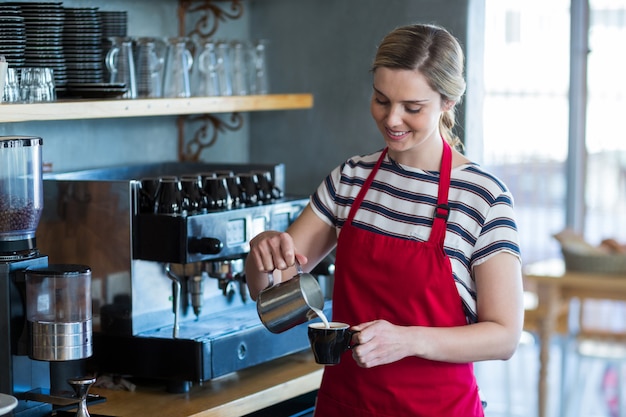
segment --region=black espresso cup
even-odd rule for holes
[[[350,325],[338,322],[329,322],[330,327],[325,327],[325,323],[317,322],[308,325],[308,336],[311,348],[315,356],[316,363],[326,365],[334,365],[339,363],[342,355],[345,351],[351,348],[351,341],[352,337],[356,332],[349,329]]]

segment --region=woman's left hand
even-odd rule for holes
[[[353,342],[352,355],[354,359],[360,367],[369,368],[376,366],[395,362],[409,355],[407,328],[400,326],[396,326],[385,320],[376,320],[374,321],[360,324],[351,328],[357,333],[353,336]]]

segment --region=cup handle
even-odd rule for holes
[[[356,334],[360,332],[361,331],[356,331],[348,329],[347,332],[349,334],[350,338],[350,342],[349,342],[346,350],[350,350],[359,345],[358,343],[356,344],[352,344],[352,337]]]

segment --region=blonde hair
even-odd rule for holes
[[[417,70],[426,77],[431,88],[439,93],[443,102],[447,101],[460,102],[465,91],[466,85],[463,72],[464,64],[464,54],[457,39],[446,30],[438,26],[425,24],[414,24],[397,28],[385,36],[378,47],[374,61],[371,68],[372,73],[381,67],[395,69]],[[439,122],[440,132],[450,145],[461,148],[461,141],[453,131],[455,124],[455,105],[443,112]]]

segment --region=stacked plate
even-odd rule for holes
[[[64,13],[62,3],[14,2],[4,2],[3,6],[18,7],[24,20],[26,40],[23,67],[48,67],[54,69],[54,77],[57,88],[65,86],[67,79],[67,75],[63,50],[63,34]]]
[[[112,98],[121,96],[128,90],[124,83],[109,83],[109,77],[104,63],[106,54],[110,48],[110,43],[107,47],[103,41],[111,32],[113,37],[118,32],[112,31],[111,25],[114,24],[115,31],[120,24],[115,17],[120,13],[125,17],[126,12],[102,12],[95,8],[65,8],[64,50],[68,69],[68,79],[67,90],[63,95],[69,97],[92,98],[100,99],[105,98]],[[123,22],[124,32],[126,29],[126,21],[124,18]],[[113,15],[113,22],[110,20]]]
[[[0,2],[0,55],[4,55],[10,67],[18,68],[23,66],[25,60],[24,55],[26,44],[26,37],[24,19],[19,8],[20,7],[4,5]]]
[[[103,33],[103,38],[114,37],[127,37],[127,11],[99,11],[98,13],[102,21]]]
[[[66,8],[63,35],[63,49],[67,70],[67,85],[77,83],[102,83],[104,74],[102,56],[103,52],[102,43],[102,27],[97,8]]]

